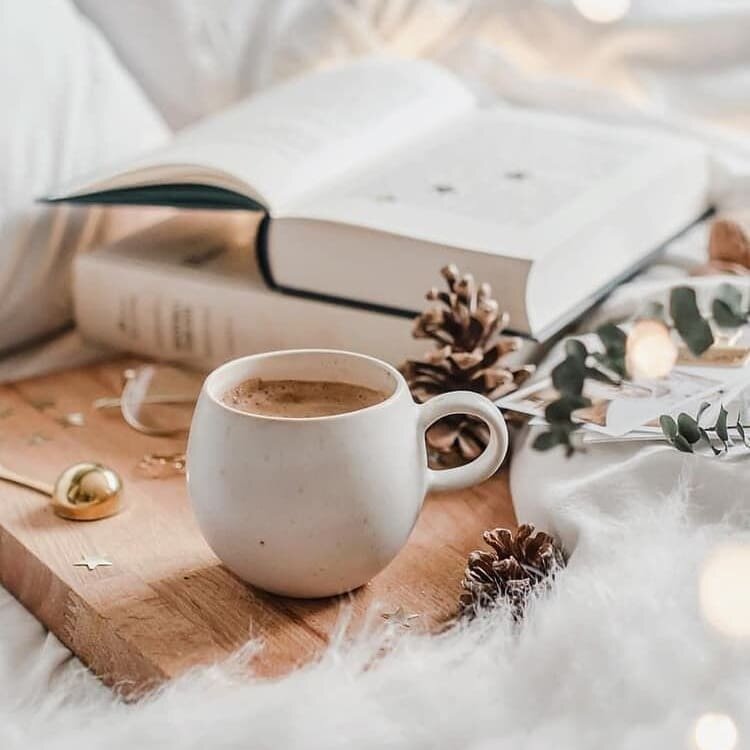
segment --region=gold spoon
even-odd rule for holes
[[[122,481],[117,472],[103,465],[92,462],[83,462],[72,465],[61,473],[54,485],[18,474],[4,466],[0,465],[0,480],[7,481],[51,497],[51,505],[57,515],[70,520],[83,521],[102,519],[118,513],[122,507]]]

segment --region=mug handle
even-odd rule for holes
[[[480,419],[486,423],[490,431],[489,442],[480,456],[464,466],[441,470],[427,469],[427,491],[457,490],[477,484],[492,476],[502,463],[508,448],[508,433],[505,421],[497,407],[487,398],[471,391],[455,391],[436,396],[419,406],[418,428],[422,434],[434,423],[443,417],[458,414],[466,414]]]

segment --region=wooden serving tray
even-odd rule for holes
[[[0,482],[0,582],[106,682],[132,697],[195,666],[221,660],[252,638],[265,644],[252,666],[259,675],[277,676],[321,653],[344,605],[351,603],[354,629],[368,609],[383,613],[400,608],[420,616],[410,621],[411,628],[436,629],[454,615],[466,554],[481,544],[481,532],[488,527],[515,525],[505,473],[471,490],[430,496],[406,548],[382,574],[350,596],[308,601],[272,597],[245,584],[222,567],[201,536],[190,510],[183,478],[153,479],[139,477],[134,468],[143,453],[180,451],[181,441],[142,436],[125,425],[117,411],[97,412],[90,407],[94,399],[119,393],[120,373],[129,362],[120,361],[0,387],[0,462],[22,473],[50,481],[66,466],[81,460],[96,460],[118,469],[125,481],[127,509],[117,517],[88,523],[66,521],[54,515],[42,495]],[[73,565],[84,555],[104,555],[113,565],[92,570]],[[64,425],[64,415],[82,411],[84,426]]]

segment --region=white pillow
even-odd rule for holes
[[[116,58],[97,30],[66,0],[0,0],[0,102],[4,113],[0,121],[0,353],[68,325],[71,316],[69,270],[73,252],[99,237],[103,213],[100,209],[49,208],[34,202],[50,189],[77,176],[161,143],[168,135],[168,129]]]
[[[110,42],[113,48],[172,128],[177,129],[235,101],[256,88],[255,81],[264,76],[263,71],[276,34],[274,30],[288,14],[295,15],[297,6],[307,4],[307,0],[131,0],[127,2],[103,2],[99,0],[76,0],[77,7],[96,24]]]
[[[413,57],[448,34],[465,14],[466,0],[270,0],[129,0],[125,2],[104,2],[100,0],[75,0],[78,7],[100,28],[122,60],[173,128],[181,127],[277,81],[335,59],[344,59],[385,49]]]

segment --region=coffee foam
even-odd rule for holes
[[[225,404],[245,412],[262,416],[288,418],[313,418],[348,413],[372,406],[386,400],[388,395],[380,391],[363,386],[345,382],[290,380],[266,380],[254,378],[242,382],[229,390],[222,399]]]

